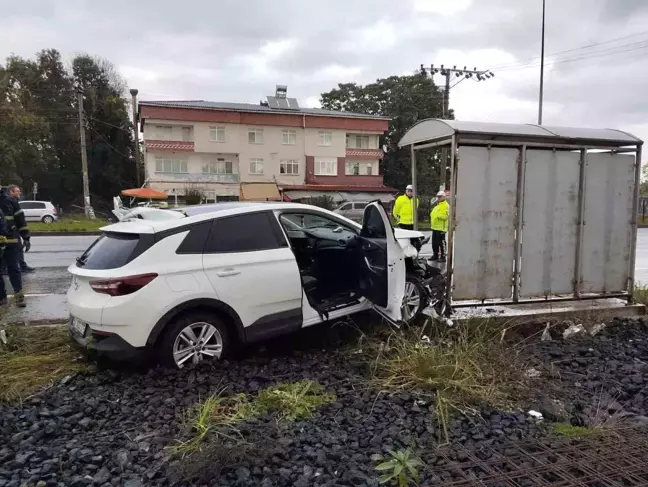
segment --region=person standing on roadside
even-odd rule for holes
[[[20,251],[19,263],[20,269],[22,273],[30,273],[36,270],[32,267],[28,266],[24,258],[23,244],[21,240],[19,247]],[[7,190],[8,196],[14,199],[19,203],[21,199],[21,188],[16,185],[8,185]]]
[[[4,240],[5,244],[2,256],[2,260],[8,271],[9,279],[14,291],[14,300],[17,307],[26,307],[19,262],[23,244],[24,246],[24,251],[28,252],[31,248],[30,237],[23,210],[21,210],[17,200],[10,197],[5,189],[0,189],[0,211],[3,223],[1,229],[4,234]],[[7,305],[7,294],[4,279],[0,278],[0,305]]]
[[[433,254],[431,260],[433,261],[446,262],[446,234],[448,230],[449,212],[449,205],[446,199],[446,192],[442,190],[437,193],[438,202],[431,211],[430,218],[430,222],[432,233],[432,246]]]
[[[413,205],[413,189],[412,185],[407,185],[405,193],[396,199],[393,210],[393,215],[396,219],[398,227],[403,229],[412,230],[414,229],[414,218],[415,218]],[[420,200],[417,197],[417,208]]]

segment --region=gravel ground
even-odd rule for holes
[[[313,350],[307,346],[293,352],[294,341],[284,340],[280,349],[268,346],[272,353],[253,351],[250,357],[182,371],[155,369],[135,373],[111,370],[70,378],[19,406],[0,407],[0,487],[43,486],[127,486],[211,485],[226,486],[378,486],[376,464],[389,450],[411,448],[427,465],[421,472],[421,485],[436,483],[447,460],[437,454],[438,427],[432,419],[435,404],[409,393],[385,394],[369,389],[361,377],[366,370],[340,352]],[[584,336],[541,343],[537,337],[528,341],[526,352],[539,374],[535,402],[546,416],[581,424],[615,411],[634,415],[638,422],[648,413],[648,328],[639,320],[616,320],[595,337]],[[193,483],[183,480],[178,461],[170,460],[168,447],[185,434],[181,412],[215,391],[224,390],[224,394],[254,393],[275,383],[305,379],[315,380],[337,396],[336,401],[320,408],[313,417],[288,424],[269,417],[260,417],[237,426],[245,443],[233,438],[205,444],[204,454],[211,460],[200,466],[199,460],[185,459],[183,467],[193,466],[198,479]],[[466,449],[546,436],[546,427],[523,412],[506,412],[483,408],[477,417],[454,416],[448,423],[452,443],[447,450],[450,459],[461,461]],[[447,479],[457,476],[448,466]],[[562,398],[562,403],[551,402],[550,398]]]

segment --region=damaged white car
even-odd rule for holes
[[[362,226],[321,208],[291,203],[230,203],[189,207],[168,219],[152,212],[102,228],[103,234],[69,269],[74,278],[68,293],[71,333],[81,345],[113,358],[126,358],[152,349],[166,364],[177,366],[225,356],[239,343],[258,341],[372,308],[395,325],[413,319],[429,305],[436,306],[443,303],[441,292],[445,290],[443,274],[418,260],[418,251],[424,242],[423,234],[392,228],[388,216],[380,203],[374,202],[366,207]],[[407,287],[418,292],[418,303],[407,299]]]

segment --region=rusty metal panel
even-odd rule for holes
[[[453,300],[476,300],[510,298],[512,294],[512,278],[515,243],[515,222],[517,175],[517,161],[521,150],[508,148],[460,147],[457,161],[456,226],[453,238]]]
[[[602,153],[588,153],[586,161],[585,175],[584,222],[582,249],[582,276],[580,289],[582,293],[614,292],[628,290],[628,284],[632,240],[633,191],[635,182],[635,155]]]
[[[578,202],[580,153],[548,150],[535,150],[527,149],[526,156],[523,207],[520,296],[524,298],[572,293],[575,267],[575,256],[578,232]]]

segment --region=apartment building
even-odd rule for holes
[[[143,101],[139,103],[138,114],[144,139],[146,180],[149,187],[172,194],[182,195],[191,188],[199,189],[209,202],[240,199],[264,199],[280,194],[285,200],[294,200],[326,194],[332,195],[337,200],[364,200],[378,197],[389,201],[395,190],[384,186],[379,170],[379,161],[382,156],[378,138],[387,130],[389,118],[344,112],[299,107],[296,99],[287,97],[287,87],[278,86],[276,92],[258,105],[200,101]],[[255,187],[254,196],[247,197],[241,186]]]

